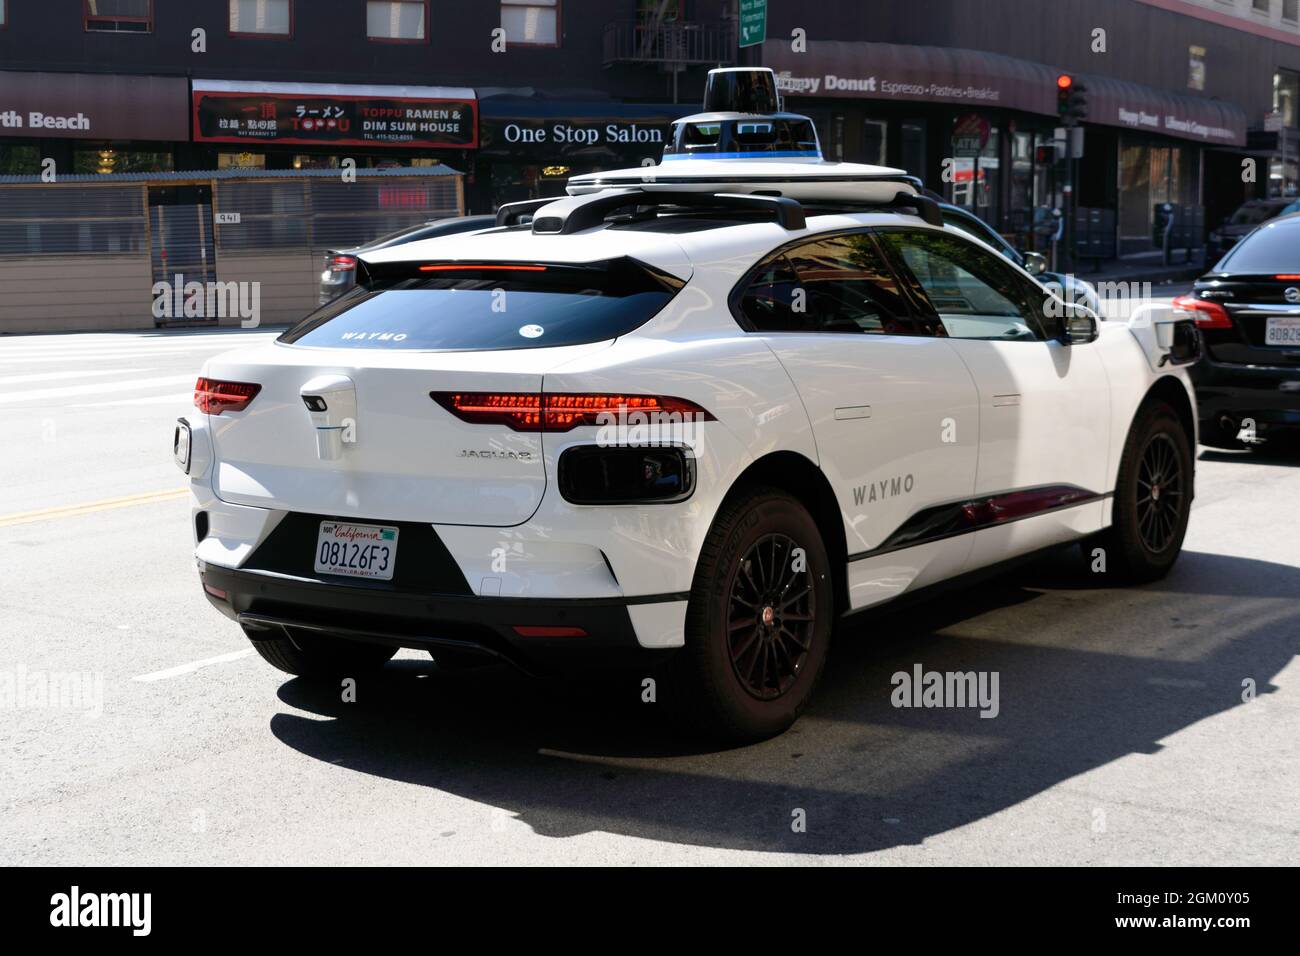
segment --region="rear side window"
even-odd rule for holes
[[[1254,275],[1300,274],[1300,218],[1275,221],[1259,228],[1236,246],[1216,267],[1215,271]]]
[[[429,350],[491,350],[564,346],[609,340],[638,328],[660,311],[685,283],[628,257],[587,265],[484,263],[408,263],[371,266],[366,284],[320,309],[282,335],[278,341],[305,346]]]
[[[739,303],[744,318],[755,331],[909,335],[931,333],[914,318],[893,274],[868,233],[827,236],[793,248],[761,266],[750,281]]]

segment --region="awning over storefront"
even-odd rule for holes
[[[0,137],[61,138],[92,140],[183,141],[189,138],[188,83],[185,78],[119,75],[0,71]]]
[[[1248,118],[1245,112],[1234,105],[1220,101],[1162,91],[1114,78],[1084,75],[1082,80],[1088,87],[1089,113],[1087,121],[1225,146],[1246,146]]]
[[[474,93],[471,89],[441,87],[273,83],[195,79],[193,85],[194,141],[219,143],[422,148],[472,148],[478,143]]]
[[[516,162],[573,165],[637,164],[643,157],[658,160],[673,120],[699,111],[698,105],[628,103],[611,99],[552,98],[542,94],[521,95],[507,92],[490,94],[480,91],[480,156]]]
[[[964,49],[851,41],[811,41],[805,53],[794,53],[786,40],[767,40],[763,47],[763,62],[776,71],[782,92],[792,97],[828,97],[959,104],[974,107],[1009,109],[1052,116],[1056,113],[1056,78],[1064,71],[1042,64],[1003,55]],[[1088,88],[1089,122],[1221,145],[1246,145],[1247,116],[1239,107],[1222,101],[1163,91],[1139,84],[1090,74],[1074,73]]]

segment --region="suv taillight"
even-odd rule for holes
[[[355,257],[343,255],[336,255],[331,258],[329,262],[329,267],[332,271],[339,272],[346,272],[355,270],[357,262]]]
[[[521,432],[564,432],[580,426],[619,425],[631,414],[647,415],[647,422],[661,424],[684,423],[714,420],[714,416],[700,406],[683,399],[659,396],[609,394],[584,394],[449,392],[430,392],[431,398],[461,420],[479,424],[499,424]],[[648,416],[658,416],[658,422]]]
[[[261,385],[257,384],[214,380],[201,377],[196,382],[194,398],[194,404],[201,411],[208,414],[219,415],[226,411],[242,411],[248,406],[261,390]]]
[[[1175,312],[1183,313],[1193,318],[1197,327],[1204,329],[1229,329],[1233,327],[1231,318],[1227,311],[1221,304],[1205,300],[1189,295],[1184,295],[1174,299],[1172,303]]]

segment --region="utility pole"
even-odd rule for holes
[[[1065,188],[1066,197],[1065,206],[1065,258],[1070,272],[1076,271],[1077,247],[1078,179],[1078,161],[1082,154],[1080,137],[1076,137],[1073,132],[1087,116],[1087,87],[1080,83],[1070,74],[1060,74],[1057,79],[1057,96],[1058,114],[1066,130],[1067,182]]]

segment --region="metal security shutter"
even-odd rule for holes
[[[142,184],[25,184],[0,186],[0,332],[37,332],[139,328],[152,326],[146,190]]]

